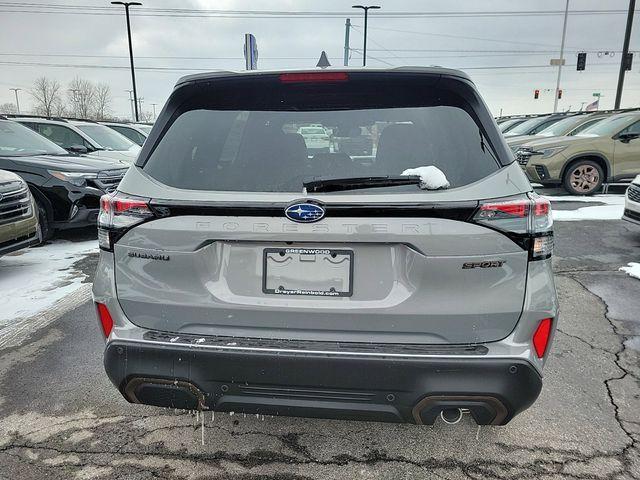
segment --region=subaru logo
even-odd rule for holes
[[[285,209],[285,213],[286,217],[293,221],[303,223],[309,223],[321,220],[325,214],[325,209],[318,205],[310,203],[297,203],[291,205]]]

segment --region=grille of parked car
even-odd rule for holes
[[[531,156],[531,150],[523,148],[519,148],[514,154],[517,162],[522,166],[526,166]]]
[[[640,186],[638,185],[633,184],[628,187],[628,191],[627,193],[629,200],[640,203]]]
[[[116,190],[119,184],[127,170],[126,168],[121,170],[112,170],[100,172],[94,182],[97,187],[107,193],[110,193]]]
[[[11,183],[0,185],[0,224],[2,224],[17,220],[23,217],[28,217],[31,213],[31,201],[28,188],[23,182],[12,182]]]

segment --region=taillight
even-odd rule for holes
[[[109,337],[110,334],[113,328],[113,320],[107,307],[105,304],[99,303],[96,302],[96,308],[99,321],[100,321],[105,338]]]
[[[349,80],[348,74],[345,72],[333,72],[313,72],[291,73],[286,73],[280,74],[279,79],[281,83],[329,83],[344,82]]]
[[[531,260],[538,260],[550,257],[553,249],[552,214],[549,200],[535,194],[531,194],[527,197],[502,200],[481,202],[479,209],[474,217],[474,221],[506,233],[511,238],[529,251]]]
[[[111,251],[115,242],[128,230],[132,227],[150,219],[155,216],[148,203],[148,199],[127,195],[117,192],[111,194],[103,195],[100,200],[100,211],[98,217],[98,239],[100,248]]]
[[[545,354],[547,349],[551,333],[552,320],[550,317],[545,319],[541,320],[533,336],[532,340],[535,351],[538,358],[542,358]]]

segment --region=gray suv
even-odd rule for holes
[[[536,195],[510,152],[473,83],[463,72],[439,68],[399,68],[337,71],[221,72],[188,76],[178,82],[139,155],[114,194],[103,196],[99,218],[100,260],[92,290],[99,323],[106,340],[104,363],[110,380],[128,401],[165,407],[264,414],[433,424],[438,417],[452,424],[468,413],[478,424],[504,425],[534,402],[542,387],[542,371],[557,322],[557,303],[551,264],[553,240],[550,202]],[[310,151],[297,129],[306,124],[321,125],[334,136],[345,137],[364,128],[371,132],[369,155]]]

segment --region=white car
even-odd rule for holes
[[[129,164],[134,163],[141,147],[119,133],[106,126],[93,121],[52,117],[43,117],[24,115],[12,115],[11,119],[28,127],[47,138],[68,151],[73,153],[86,154],[93,157],[114,160]]]
[[[640,225],[640,175],[637,175],[627,190],[625,197],[625,206],[624,213],[622,218],[633,223]]]
[[[306,126],[298,128],[298,133],[303,137],[307,149],[310,153],[315,152],[329,153],[331,143],[330,138],[323,126],[317,126]]]

